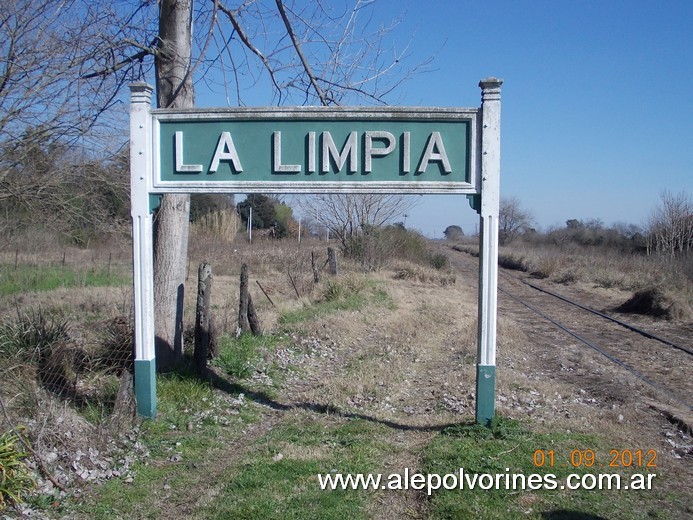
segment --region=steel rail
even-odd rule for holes
[[[672,341],[640,328],[616,318],[571,300],[563,296],[533,284],[525,280],[522,280],[523,283],[534,289],[547,294],[589,312],[618,324],[628,329],[644,336],[650,338],[682,351],[693,356],[693,349],[680,345]]]
[[[603,355],[611,361],[625,369],[639,379],[653,388],[665,394],[671,399],[686,407],[689,410],[693,410],[693,407],[676,396],[667,388],[657,383],[623,361],[615,356],[605,351],[597,344],[583,337],[529,304],[506,290],[499,287],[498,290],[521,304],[579,341]]]

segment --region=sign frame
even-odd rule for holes
[[[138,415],[154,419],[157,410],[153,283],[153,212],[161,195],[168,193],[268,193],[273,194],[366,193],[389,194],[466,194],[470,199],[470,204],[479,214],[479,273],[476,400],[476,421],[489,425],[495,414],[495,366],[497,307],[499,189],[500,185],[500,90],[503,80],[488,77],[479,83],[482,93],[482,105],[478,108],[369,107],[276,107],[220,109],[151,109],[152,87],[145,83],[131,84],[130,125],[131,190],[131,211],[133,227],[133,271],[135,346],[134,380]],[[330,181],[328,177],[297,181],[286,180],[268,181],[209,181],[186,178],[170,181],[162,179],[160,159],[162,125],[174,122],[226,122],[259,121],[304,122],[309,121],[338,122],[432,123],[439,122],[465,123],[466,129],[466,172],[464,180],[409,181],[347,180]]]
[[[404,107],[263,107],[257,108],[195,109],[151,109],[153,138],[153,176],[152,188],[162,193],[265,193],[278,194],[355,193],[442,194],[446,193],[477,194],[480,178],[478,151],[474,145],[478,140],[479,109],[458,108]],[[331,181],[323,179],[312,181],[292,181],[290,176],[285,175],[272,181],[213,181],[182,179],[176,182],[162,179],[160,154],[162,146],[161,131],[162,125],[174,123],[220,123],[229,122],[237,124],[266,121],[277,122],[314,122],[318,129],[320,123],[329,122],[364,124],[369,122],[407,124],[444,122],[449,123],[465,123],[468,132],[466,145],[468,182],[452,181],[411,181],[383,182],[368,180],[353,182],[343,180]]]

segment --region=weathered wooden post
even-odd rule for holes
[[[241,332],[246,332],[250,331],[250,326],[248,318],[248,310],[249,306],[248,299],[249,294],[248,287],[248,281],[247,264],[243,264],[241,269],[240,280],[239,310],[238,319],[239,327]]]
[[[338,273],[338,269],[336,255],[335,251],[333,247],[328,247],[327,249],[328,257],[329,273],[335,277]]]
[[[260,325],[249,290],[248,275],[247,264],[243,264],[241,269],[240,282],[239,313],[238,317],[240,332],[250,332],[255,335],[261,335],[261,330]]]
[[[317,266],[315,251],[311,251],[311,265],[313,276],[313,280],[315,284],[319,283],[319,274]]]
[[[250,328],[251,333],[256,336],[262,333],[260,324],[259,319],[255,310],[251,294],[248,291],[248,320]]]
[[[198,273],[198,286],[195,329],[194,362],[196,371],[201,376],[205,376],[207,372],[207,360],[209,356],[211,335],[211,318],[210,303],[212,283],[212,266],[206,262],[199,264]]]

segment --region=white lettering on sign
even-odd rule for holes
[[[342,169],[347,159],[349,159],[349,164],[348,173],[355,173],[357,170],[357,131],[350,132],[340,154],[330,132],[322,132],[322,173],[328,173],[330,169],[330,158],[334,160],[338,173]]]
[[[273,171],[277,173],[299,173],[301,170],[301,165],[296,164],[294,165],[283,165],[281,159],[281,132],[276,130],[273,134]]]
[[[308,162],[307,169],[309,173],[315,173],[316,171],[315,140],[316,136],[316,132],[312,131],[308,133],[308,144],[307,142],[308,150]]]
[[[231,136],[230,132],[222,132],[218,142],[216,150],[209,171],[212,173],[217,171],[220,161],[231,161],[233,168],[238,172],[242,172],[243,170],[240,160]]]
[[[184,164],[183,155],[183,131],[175,131],[175,162],[176,172],[185,173],[198,173],[203,171],[203,165],[188,165]]]
[[[405,173],[410,173],[410,150],[411,136],[410,132],[404,132],[402,136],[403,156],[402,166]]]
[[[440,132],[432,132],[428,140],[424,154],[417,170],[417,173],[421,173],[425,172],[429,162],[436,161],[440,161],[445,172],[449,174],[452,170],[443,142]]]
[[[348,174],[352,174],[358,172],[358,132],[354,131],[350,132],[340,151],[329,131],[322,131],[321,136],[321,147],[317,143],[317,133],[311,130],[305,136],[306,156],[306,173],[317,173],[319,149],[320,169],[321,173],[329,173],[332,165],[336,166],[336,173],[340,172],[346,165]],[[364,131],[363,168],[364,173],[373,173],[373,159],[385,157],[393,153],[397,148],[398,138],[388,131]],[[420,161],[416,169],[416,175],[425,173],[430,163],[439,163],[443,171],[447,174],[452,172],[452,167],[440,132],[433,131],[429,135]],[[222,161],[229,162],[235,173],[244,171],[230,131],[220,133],[208,173],[216,173]],[[273,173],[291,175],[301,173],[303,164],[282,164],[282,131],[274,131],[272,135],[272,163]],[[201,173],[204,169],[202,164],[185,164],[183,154],[183,145],[184,137],[182,131],[175,131],[175,173]],[[400,164],[403,173],[411,173],[411,132],[403,132],[399,138],[400,146]]]
[[[395,136],[389,132],[383,131],[366,131],[365,134],[364,159],[364,171],[368,173],[372,172],[372,156],[386,156],[395,149]],[[373,139],[378,140],[382,140],[387,143],[385,147],[373,147]]]

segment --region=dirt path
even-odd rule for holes
[[[290,335],[290,344],[274,353],[276,363],[297,367],[272,397],[249,392],[248,398],[258,403],[259,419],[220,452],[188,469],[199,484],[195,489],[185,490],[173,501],[161,499],[161,517],[194,517],[196,508],[215,498],[225,484],[221,476],[227,467],[241,464],[249,448],[273,428],[295,420],[297,413],[311,413],[318,421],[336,416],[355,417],[387,426],[384,441],[391,447],[378,470],[386,474],[420,469],[422,453],[427,444],[446,425],[474,421],[475,396],[477,259],[447,251],[458,278],[454,285],[393,279],[391,272],[382,272],[375,281],[392,299],[392,305],[373,305],[360,310],[333,313],[311,321]],[[614,448],[657,449],[669,489],[683,489],[692,479],[690,437],[661,412],[649,406],[647,399],[662,400],[649,387],[618,366],[605,362],[601,355],[585,347],[509,298],[500,296],[499,311],[497,413],[530,422],[536,430],[596,432],[614,440]],[[422,518],[427,515],[424,498],[415,491],[377,492],[368,509],[372,518]],[[570,311],[554,309],[562,319],[573,319]],[[514,282],[506,277],[501,286]]]
[[[669,488],[686,490],[693,477],[690,425],[681,425],[671,416],[691,417],[686,405],[693,402],[693,357],[629,332],[619,326],[566,305],[525,286],[519,281],[525,274],[501,269],[499,287],[522,297],[554,319],[603,346],[608,353],[621,359],[659,387],[654,388],[632,373],[585,345],[501,292],[499,296],[499,412],[513,416],[529,416],[548,429],[573,429],[605,433],[617,443],[613,449],[656,449],[661,456],[662,469],[668,476],[666,481]],[[552,290],[594,308],[607,311],[623,302],[630,294],[581,286],[557,286],[544,282]],[[623,319],[676,340],[688,338],[686,326],[645,317],[624,316]],[[478,261],[466,254],[449,251],[452,264],[461,272],[473,273]],[[530,388],[523,396],[510,388],[518,385]]]

